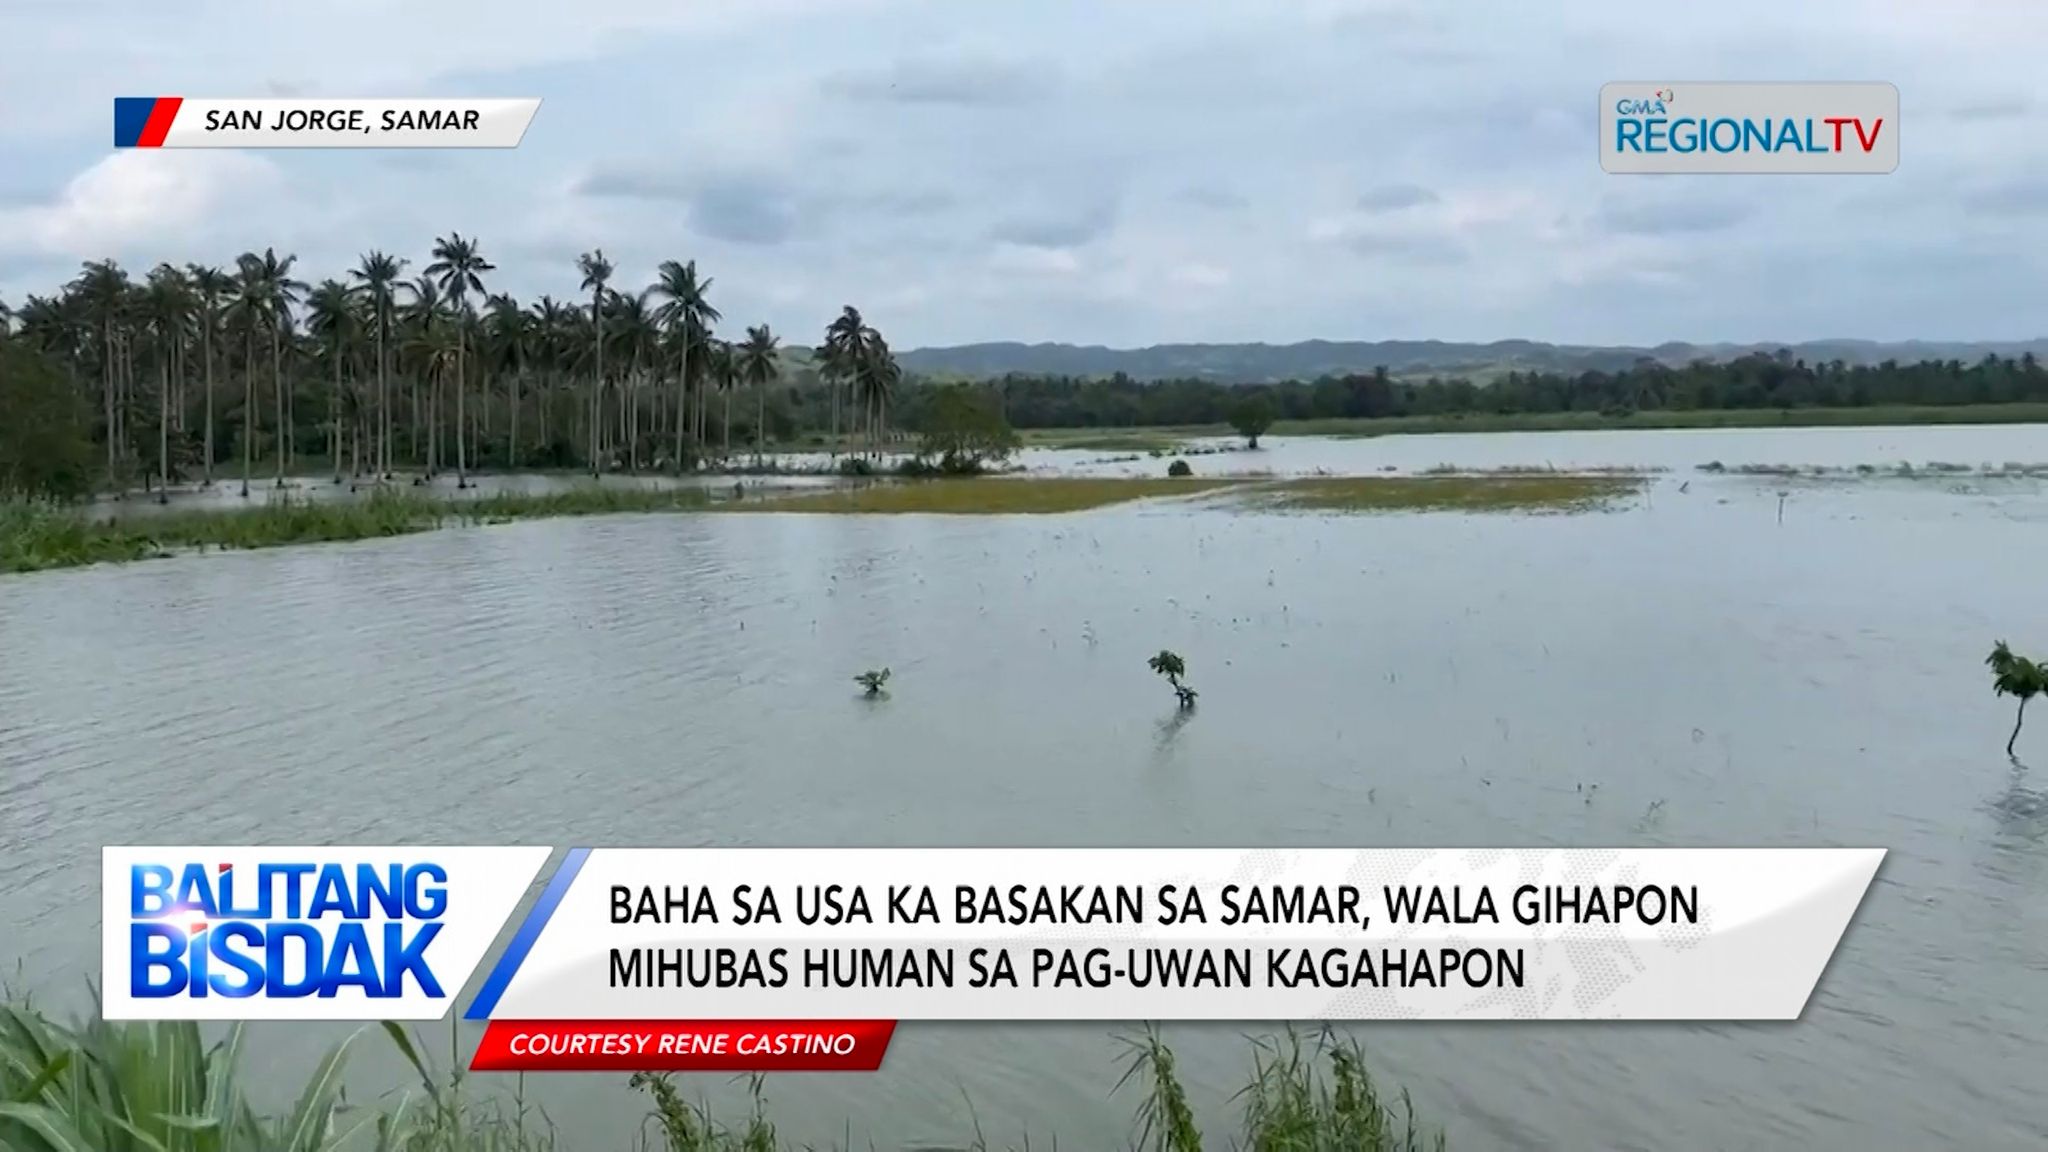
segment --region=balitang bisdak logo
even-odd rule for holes
[[[107,848],[103,860],[103,1015],[109,1019],[435,1019],[445,1015],[547,858],[548,848]]]

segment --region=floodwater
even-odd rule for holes
[[[285,499],[297,502],[328,503],[365,500],[379,490],[451,500],[478,499],[502,494],[549,495],[601,483],[604,487],[655,491],[705,489],[722,495],[739,482],[751,494],[827,486],[841,482],[837,476],[808,474],[754,476],[702,473],[681,476],[609,474],[598,483],[581,474],[555,473],[479,474],[468,478],[466,488],[458,488],[454,474],[444,474],[428,484],[415,484],[409,474],[382,484],[369,480],[290,477],[280,483],[274,478],[252,478],[247,496],[242,495],[239,477],[221,476],[210,486],[199,484],[172,487],[167,500],[160,501],[155,493],[128,492],[117,498],[103,497],[87,507],[84,514],[97,519],[144,517],[164,512],[231,511]]]
[[[78,1004],[97,965],[97,848],[119,842],[387,842],[717,845],[1858,845],[1892,852],[1801,1022],[1775,1025],[1377,1025],[1361,1031],[1376,1066],[1464,1149],[2040,1149],[2048,1140],[2048,719],[2020,739],[2029,772],[2004,758],[2012,701],[1993,698],[1981,661],[1994,640],[2048,647],[2048,498],[2033,480],[1801,484],[1670,474],[1624,511],[1573,516],[1252,514],[1163,502],[1061,517],[627,516],[521,523],[392,539],[0,578],[0,843],[0,912],[28,983],[55,1004]],[[1100,1026],[903,1026],[879,1075],[771,1079],[769,1099],[786,1138],[887,1148],[966,1143],[976,1119],[993,1144],[1121,1147],[1136,1098],[1112,1095],[1120,1051]],[[1872,429],[1868,460],[1847,459],[1842,430],[1715,434],[1634,433],[1649,465],[2043,460],[2041,429]],[[628,1147],[645,1106],[615,1077],[558,1077],[527,1085],[580,1148]],[[1337,470],[1511,463],[1495,437],[1273,444]],[[1168,1028],[1205,1119],[1221,1127],[1249,1064],[1240,1026]],[[252,1029],[279,1101],[339,1031],[296,1025]],[[1187,717],[1143,661],[1163,645],[1183,654],[1203,703]],[[356,1052],[359,1102],[402,1078],[373,1035]],[[854,672],[892,666],[890,698],[860,700]],[[1581,435],[1525,447],[1564,467]],[[690,1088],[729,1097],[723,1077]]]
[[[1242,439],[1208,438],[1187,442],[1189,463],[1197,475],[1348,473],[1415,473],[1441,467],[1468,469],[1650,469],[1689,474],[1705,465],[1847,469],[1866,464],[1878,470],[1943,464],[1983,470],[2048,462],[2048,437],[2038,425],[1949,425],[1937,426],[1746,429],[1622,430],[1416,435],[1352,439],[1313,437],[1268,439],[1257,452],[1244,450]],[[1089,449],[1060,449],[1025,452],[1021,460],[1030,470],[1105,475],[1160,475],[1173,457]]]

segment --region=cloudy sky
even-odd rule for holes
[[[844,303],[858,304],[898,347],[1004,340],[1104,343],[1420,338],[1620,343],[1837,337],[1992,339],[2048,334],[2048,94],[2037,82],[2048,17],[2042,0],[1722,0],[1709,4],[1550,0],[391,0],[143,3],[139,0],[0,0],[0,300],[48,290],[88,258],[226,262],[249,247],[295,252],[310,279],[340,272],[370,247],[421,257],[438,233],[479,236],[499,290],[575,296],[575,254],[601,245],[636,282],[666,258],[698,259],[729,321],[811,335]],[[1890,176],[1608,176],[1597,167],[1594,98],[1601,83],[1619,80],[1891,80],[1903,92],[1902,166]],[[111,97],[150,96],[536,96],[545,100],[520,149],[505,153],[113,151]]]

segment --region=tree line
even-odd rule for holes
[[[1568,374],[1511,371],[1488,384],[1458,377],[1393,378],[1386,370],[1260,385],[1234,384],[1204,378],[1142,382],[1125,376],[1099,378],[1011,375],[997,381],[1010,422],[1022,428],[1235,424],[1248,397],[1261,397],[1278,420],[1587,412],[1621,416],[1637,412],[1721,409],[1855,408],[1888,405],[1969,405],[2048,400],[2048,370],[2030,353],[2014,359],[1990,356],[1971,364],[1954,360],[1850,366],[1841,361],[1809,363],[1783,350],[1720,362],[1700,361],[1678,367],[1646,359],[1623,371]]]
[[[823,398],[835,451],[843,430],[879,447],[902,374],[884,337],[848,305],[797,364],[767,324],[748,327],[742,340],[721,339],[711,287],[694,262],[662,262],[653,284],[619,286],[614,263],[599,249],[577,259],[578,297],[524,302],[489,286],[495,269],[474,239],[454,233],[437,240],[414,276],[405,258],[372,250],[343,274],[310,284],[298,278],[297,258],[271,249],[241,254],[230,267],[161,264],[138,279],[113,260],[88,261],[70,283],[0,313],[0,425],[32,430],[0,446],[0,480],[30,466],[24,455],[57,453],[48,468],[66,488],[78,482],[73,440],[92,444],[110,485],[206,481],[237,470],[245,493],[260,462],[279,479],[312,463],[354,477],[453,472],[460,486],[477,467],[588,468],[591,472],[683,469],[732,456],[736,436],[758,454],[805,423],[811,392]]]
[[[323,467],[336,477],[453,474],[460,486],[477,467],[679,471],[733,458],[733,445],[843,448],[849,435],[867,456],[892,443],[891,426],[958,430],[970,407],[936,403],[950,392],[908,380],[883,336],[850,305],[825,327],[818,345],[788,345],[764,323],[729,341],[695,261],[664,261],[649,285],[624,286],[603,251],[585,252],[573,266],[576,295],[523,301],[491,288],[495,269],[474,239],[454,232],[435,241],[422,265],[376,250],[339,275],[307,284],[292,254],[245,252],[227,266],[161,264],[138,278],[112,260],[90,261],[61,288],[0,311],[0,488],[69,495],[96,486],[161,485],[238,474],[245,490],[260,466],[277,477]],[[1274,420],[1499,414],[1982,404],[2048,400],[2048,372],[2033,356],[1861,365],[1810,363],[1785,351],[1676,366],[1647,359],[1618,372],[1510,372],[1487,383],[1459,377],[1395,378],[1385,370],[1278,383],[1011,375],[968,388],[994,405],[994,422],[1020,428],[1233,424],[1254,437]],[[989,423],[977,407],[968,427]]]

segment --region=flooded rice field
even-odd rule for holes
[[[1381,1025],[1360,1030],[1376,1065],[1462,1148],[2041,1148],[2048,1139],[2048,1016],[2048,727],[2020,737],[2021,767],[2003,756],[2012,702],[1993,698],[1981,661],[1995,639],[2048,647],[2048,501],[2035,480],[1802,483],[1696,472],[1697,465],[2048,460],[2048,431],[2004,426],[1533,434],[1293,441],[1192,459],[1198,474],[1520,467],[1670,469],[1620,511],[1550,516],[1268,514],[1205,504],[1139,503],[1065,516],[642,515],[526,522],[373,541],[0,577],[0,840],[0,906],[28,985],[53,1005],[79,1007],[97,967],[97,849],[108,842],[385,842],[720,845],[1858,845],[1893,851],[1802,1021],[1792,1025]],[[1079,1149],[1120,1146],[1136,1099],[1113,1097],[1119,1049],[1095,1026],[904,1026],[880,1074],[772,1080],[768,1095],[787,1138],[894,1147],[1031,1136]],[[615,1077],[560,1077],[530,1087],[561,1125],[595,1148],[637,1133],[642,1105]],[[1204,1116],[1223,1117],[1246,1069],[1241,1027],[1169,1027]],[[283,1024],[251,1030],[285,1090],[340,1033]],[[1202,704],[1185,714],[1143,661],[1162,646],[1184,654]],[[1032,452],[1034,469],[1157,473],[1164,460],[1095,464],[1110,452]],[[361,1099],[402,1080],[396,1061],[368,1044],[356,1056]],[[862,700],[851,675],[884,664],[894,670],[888,699]]]

